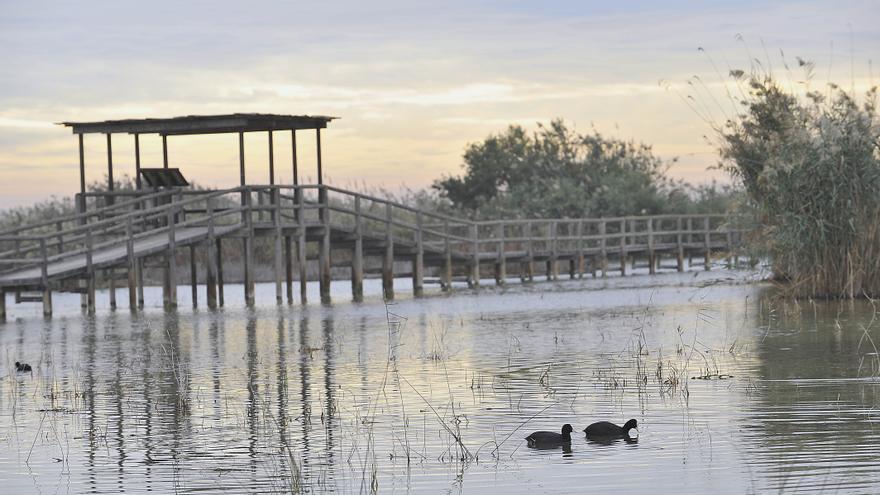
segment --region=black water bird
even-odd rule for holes
[[[32,368],[29,364],[17,362],[16,360],[15,365],[17,373],[18,372],[32,372]]]
[[[630,419],[621,427],[609,422],[604,421],[593,423],[583,430],[588,438],[612,438],[629,437],[630,430],[637,428],[637,421],[634,419]]]
[[[571,432],[574,430],[570,424],[566,424],[562,426],[561,433],[546,431],[537,431],[532,433],[528,436],[526,438],[529,447],[539,447],[561,446],[571,443]]]

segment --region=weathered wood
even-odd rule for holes
[[[329,304],[331,301],[330,291],[331,281],[331,238],[330,211],[328,203],[328,196],[326,188],[319,188],[319,221],[322,226],[322,235],[319,253],[319,285],[321,304]],[[320,143],[320,136],[317,142]],[[320,133],[318,130],[318,137]]]
[[[109,275],[109,284],[108,288],[110,309],[114,311],[117,307],[116,291],[115,270],[111,268],[105,272]]]
[[[363,219],[361,213],[361,198],[357,196],[354,203],[355,213],[355,223],[353,233],[355,240],[352,255],[351,273],[352,291],[352,297],[355,302],[361,302],[363,299],[363,279],[364,275],[363,264],[363,242],[362,225]]]
[[[177,307],[177,268],[176,264],[175,209],[171,208],[167,212],[168,238],[168,242],[166,250],[166,259],[167,273],[165,285],[165,290],[163,296],[164,306],[167,311]]]
[[[497,227],[497,237],[498,239],[497,244],[495,268],[495,284],[501,286],[506,283],[507,270],[506,269],[505,232],[505,223],[499,223]]]
[[[191,292],[192,308],[198,308],[198,293],[197,289],[198,285],[197,276],[196,251],[196,245],[189,245],[190,271],[190,278]]]
[[[710,222],[709,217],[704,217],[704,239],[705,261],[705,270],[708,271],[711,269],[711,256],[710,233]]]
[[[599,224],[599,235],[601,236],[600,243],[601,266],[602,278],[607,277],[608,265],[609,261],[608,260],[606,240],[606,223],[603,219]]]
[[[214,225],[214,204],[212,198],[208,198],[206,206],[208,218],[208,229],[207,238],[205,242],[206,284],[206,293],[207,305],[209,309],[217,309],[217,278],[218,266],[217,262],[221,259],[218,252],[215,257],[215,242],[216,244]]]
[[[283,237],[282,233],[281,216],[281,208],[279,190],[274,188],[272,193],[273,213],[273,220],[275,228],[274,243],[274,274],[276,290],[276,304],[280,305],[284,303],[283,296],[284,294],[283,281],[284,274],[282,242]],[[272,147],[271,142],[271,131],[270,134],[270,151]]]
[[[50,283],[48,275],[48,252],[45,238],[40,240],[40,245],[41,255],[43,262],[41,268],[42,301],[43,307],[43,316],[51,316],[52,312],[52,296]]]
[[[217,288],[218,302],[220,307],[223,307],[225,303],[224,292],[224,286],[222,246],[222,239],[218,238],[216,240],[216,256],[217,278]]]
[[[86,274],[87,278],[86,287],[86,297],[87,305],[86,305],[88,314],[95,314],[96,298],[96,284],[94,267],[93,262],[93,242],[91,229],[86,230]]]
[[[386,218],[385,223],[385,241],[384,239],[385,249],[382,264],[382,275],[383,295],[384,299],[389,301],[394,299],[394,289],[393,284],[394,276],[393,272],[394,256],[394,244],[392,218],[392,205],[386,203],[385,214]]]
[[[558,227],[557,222],[553,221],[548,226],[549,231],[548,236],[551,240],[551,251],[547,269],[547,280],[558,280]]]
[[[133,224],[131,217],[126,220],[126,240],[127,262],[127,273],[128,291],[129,307],[130,311],[137,311],[137,261],[134,255]]]
[[[415,233],[416,253],[413,262],[413,292],[415,297],[421,297],[423,293],[424,263],[424,249],[422,233],[423,223],[422,214],[420,210],[416,216],[416,221],[417,227]]]
[[[585,270],[584,241],[584,225],[583,220],[579,220],[577,224],[576,234],[577,238],[577,257],[576,261],[578,278],[583,278]],[[595,277],[595,270],[593,274]]]
[[[6,292],[0,289],[0,322],[5,321],[6,319]]]
[[[653,224],[653,220],[649,217],[646,221],[647,230],[648,248],[648,255],[649,274],[656,274],[656,261],[654,247]]]
[[[449,221],[446,219],[443,220],[443,231],[444,235],[443,246],[443,264],[441,274],[441,288],[443,291],[447,291],[451,290],[452,286],[453,269],[452,264],[452,254],[449,236]]]
[[[526,272],[526,277],[528,282],[534,282],[534,253],[532,233],[532,221],[527,221],[526,226],[527,249]]]
[[[297,222],[298,226],[297,233],[297,262],[299,273],[300,297],[301,304],[305,305],[307,302],[307,264],[307,232],[305,222],[305,200],[301,190],[297,189],[295,193],[295,200],[297,204]]]
[[[474,224],[471,227],[471,269],[469,287],[475,289],[479,288],[480,282],[480,267],[479,252],[478,229],[478,225]]]
[[[684,272],[684,251],[682,229],[682,217],[677,218],[676,227],[677,234],[676,239],[677,246],[676,247],[676,268],[678,272]]]
[[[626,276],[626,268],[627,256],[626,247],[627,243],[626,236],[627,226],[627,222],[625,219],[620,221],[620,230],[621,236],[619,237],[620,259],[620,268],[621,276]]]
[[[292,240],[291,236],[284,236],[285,280],[287,300],[287,304],[293,304],[293,255]]]

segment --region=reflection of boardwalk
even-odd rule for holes
[[[322,301],[329,300],[330,270],[333,257],[350,267],[354,299],[361,299],[364,274],[372,274],[365,261],[379,258],[386,298],[393,298],[394,262],[410,262],[414,293],[420,295],[427,276],[447,290],[455,279],[476,287],[488,268],[500,285],[511,272],[525,281],[533,279],[536,263],[542,263],[548,278],[557,278],[560,262],[571,276],[604,273],[612,267],[625,275],[628,260],[644,259],[653,274],[663,258],[675,260],[675,269],[683,269],[683,258],[695,256],[707,259],[715,252],[731,252],[740,239],[737,231],[725,227],[722,215],[657,216],[604,219],[547,219],[476,222],[444,216],[373,197],[327,186],[245,186],[228,190],[206,191],[171,190],[155,193],[113,193],[108,206],[38,224],[25,226],[0,234],[0,290],[7,292],[40,292],[38,297],[24,295],[20,300],[42,300],[46,313],[51,313],[51,291],[64,289],[84,293],[88,307],[94,308],[95,275],[99,270],[126,273],[132,307],[137,307],[142,281],[140,273],[144,259],[161,258],[167,281],[178,279],[174,252],[183,247],[207,251],[208,306],[215,307],[222,292],[223,242],[242,241],[246,300],[253,305],[254,239],[258,236],[274,239],[274,266],[278,303],[283,301],[285,285],[289,303],[294,299],[293,280],[299,280],[304,301],[307,253],[317,252]],[[176,301],[176,284],[165,283],[166,302],[172,307]]]

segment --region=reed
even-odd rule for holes
[[[730,71],[743,90],[739,114],[716,128],[720,138],[720,152],[726,169],[743,184],[749,198],[749,208],[755,221],[751,238],[753,247],[771,260],[775,276],[793,297],[840,298],[876,297],[880,292],[880,164],[880,122],[876,110],[876,86],[860,99],[832,83],[826,92],[809,91],[809,75],[812,65],[799,59],[799,63],[807,73],[805,90],[800,92],[778,82],[770,73]]]

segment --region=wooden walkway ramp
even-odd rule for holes
[[[474,222],[426,211],[379,198],[327,186],[281,186],[274,185],[203,191],[175,189],[156,192],[135,191],[78,195],[81,213],[0,232],[0,317],[5,317],[5,293],[14,293],[16,302],[42,302],[45,315],[52,314],[52,291],[82,292],[84,308],[94,312],[97,273],[107,273],[112,307],[116,306],[115,289],[118,274],[124,274],[129,290],[129,305],[133,310],[143,306],[144,260],[158,261],[163,271],[165,302],[168,307],[176,306],[179,265],[177,254],[181,249],[190,248],[190,282],[195,306],[197,273],[205,275],[208,307],[223,305],[223,243],[240,242],[246,302],[254,305],[254,240],[265,237],[274,242],[272,260],[278,303],[295,301],[294,281],[299,281],[299,300],[305,304],[309,261],[316,262],[322,302],[329,302],[332,267],[349,266],[353,299],[362,299],[364,274],[381,274],[386,299],[394,298],[393,280],[403,261],[410,266],[414,294],[421,296],[425,282],[437,282],[447,291],[457,279],[477,288],[488,269],[497,284],[504,284],[512,274],[531,282],[540,263],[548,280],[558,278],[560,263],[571,277],[604,275],[612,269],[626,275],[628,262],[644,259],[651,274],[662,267],[661,258],[674,259],[671,269],[684,270],[684,258],[700,257],[708,268],[713,253],[726,253],[729,262],[740,242],[740,232],[728,226],[723,215],[670,215],[588,219],[525,219]],[[195,249],[204,249],[204,265],[195,266]]]

